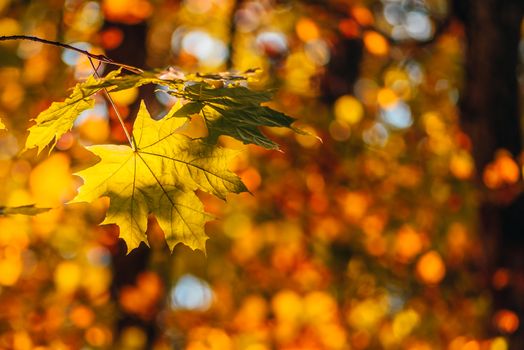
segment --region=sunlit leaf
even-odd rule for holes
[[[84,111],[94,107],[95,102],[92,97],[93,95],[104,88],[103,80],[98,80],[92,76],[84,82],[77,84],[68,98],[62,102],[55,102],[46,110],[40,113],[35,119],[36,124],[29,128],[29,134],[26,141],[25,150],[37,147],[39,154],[47,145],[51,144],[50,151],[53,149],[60,137],[71,129],[77,117]],[[105,79],[109,79],[117,75],[117,71],[108,74]]]
[[[269,148],[277,148],[277,146],[262,135],[255,137],[247,135],[254,133],[253,126],[245,126],[241,125],[237,128],[228,124],[240,121],[244,123],[249,119],[253,119],[249,124],[260,126],[284,126],[289,127],[294,120],[267,107],[261,107],[257,105],[270,100],[271,96],[268,92],[261,92],[253,91],[241,86],[237,86],[230,88],[214,88],[202,81],[209,78],[205,75],[195,77],[197,84],[184,87],[186,79],[162,79],[160,73],[155,71],[147,71],[140,74],[122,74],[121,70],[116,70],[109,73],[103,78],[90,77],[85,81],[76,85],[71,95],[62,102],[55,102],[35,118],[35,124],[30,128],[24,151],[36,147],[39,154],[46,146],[50,145],[50,151],[53,149],[60,137],[71,129],[77,117],[84,111],[94,107],[93,95],[104,89],[110,92],[117,92],[142,86],[148,84],[155,84],[167,87],[172,94],[195,101],[185,105],[175,117],[183,117],[200,112],[204,104],[211,106],[227,119],[227,124],[215,123],[210,123],[210,135],[227,135],[235,137],[246,143],[254,143]],[[239,116],[235,119],[227,116],[226,109],[236,112]],[[210,77],[215,80],[219,79],[226,80],[228,76],[223,78],[219,75]]]
[[[133,135],[136,145],[135,149],[128,146],[102,145],[87,147],[102,160],[93,166],[76,174],[84,179],[84,185],[80,187],[78,195],[72,202],[90,202],[102,196],[109,196],[110,204],[104,224],[116,223],[120,228],[121,236],[127,243],[129,249],[134,249],[142,242],[147,242],[146,232],[148,214],[153,213],[164,232],[170,249],[180,242],[194,249],[205,250],[205,242],[207,238],[204,232],[204,225],[211,217],[203,211],[203,206],[194,191],[199,189],[223,198],[230,192],[239,193],[247,190],[238,177],[227,169],[228,164],[234,153],[176,133],[184,120],[172,118],[156,121],[151,118],[143,102],[134,125]]]

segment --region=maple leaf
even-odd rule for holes
[[[85,81],[77,84],[68,98],[61,102],[53,102],[49,108],[43,111],[34,119],[35,123],[29,130],[29,134],[26,140],[24,151],[37,147],[38,155],[46,146],[50,145],[50,153],[62,135],[72,129],[75,121],[82,112],[94,107],[94,103],[93,95],[104,89],[108,91],[114,92],[153,83],[164,85],[174,89],[180,86],[173,82],[160,79],[153,72],[145,72],[141,75],[121,75],[121,69],[108,73],[104,78],[96,78],[92,75]]]
[[[95,102],[92,96],[105,87],[104,81],[115,77],[120,72],[116,71],[108,74],[105,79],[97,79],[91,76],[84,82],[77,84],[74,88],[72,93],[67,99],[62,102],[53,102],[49,108],[43,111],[34,119],[36,123],[29,130],[29,134],[26,140],[24,151],[36,147],[38,155],[47,145],[51,144],[50,151],[52,150],[62,135],[72,129],[74,122],[79,115],[84,111],[94,107]]]
[[[24,151],[37,147],[39,154],[46,146],[50,145],[49,152],[53,149],[60,137],[71,129],[76,119],[84,111],[94,107],[93,95],[105,88],[109,93],[141,86],[147,84],[155,84],[167,88],[167,92],[177,97],[185,98],[189,102],[179,109],[174,117],[186,117],[200,112],[205,119],[208,130],[207,143],[215,143],[220,135],[230,136],[247,144],[254,144],[270,149],[278,149],[278,145],[265,136],[259,128],[263,126],[274,127],[287,127],[302,135],[304,132],[291,126],[295,119],[261,104],[271,99],[271,93],[264,91],[254,91],[235,83],[227,87],[216,87],[205,81],[210,80],[223,84],[239,81],[248,77],[249,71],[240,75],[225,74],[205,75],[198,74],[181,77],[154,71],[139,74],[123,75],[120,69],[109,73],[103,78],[90,77],[85,81],[76,85],[71,95],[62,102],[55,102],[46,110],[40,113],[35,119],[35,124],[30,128]],[[189,82],[189,78],[196,79]]]
[[[7,129],[5,125],[0,118],[0,130],[5,130]]]
[[[301,134],[305,132],[291,126],[295,119],[261,104],[271,100],[271,93],[266,91],[254,91],[242,86],[224,87],[214,87],[204,82],[200,82],[186,87],[183,94],[176,92],[175,95],[180,95],[189,101],[174,117],[185,116],[200,112],[205,119],[209,135],[207,141],[215,144],[220,135],[230,136],[246,144],[254,144],[269,149],[278,149],[278,145],[263,134],[259,127],[287,127]]]
[[[116,223],[120,228],[120,235],[126,242],[129,250],[136,248],[142,242],[147,243],[146,231],[148,214],[153,214],[164,232],[170,250],[180,241],[193,249],[205,250],[205,242],[207,238],[204,231],[205,222],[210,220],[211,216],[204,212],[203,205],[194,192],[199,189],[223,198],[230,192],[237,193],[248,191],[238,176],[228,170],[228,164],[235,152],[207,144],[201,140],[193,139],[181,134],[177,131],[186,120],[179,118],[165,118],[155,122],[151,117],[142,101],[133,129],[133,137],[134,147],[122,145],[98,145],[87,147],[90,151],[99,157],[100,161],[93,166],[76,173],[85,181],[72,203],[79,202],[90,202],[102,196],[109,196],[110,204],[103,224]]]

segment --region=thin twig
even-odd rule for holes
[[[34,36],[20,35],[14,35],[10,36],[0,36],[0,41],[26,40],[55,46],[60,47],[78,52],[90,58],[109,64],[117,66],[137,74],[143,73],[142,69],[132,66],[116,62],[112,60],[103,54],[99,55],[93,54],[85,50],[80,49],[71,45],[66,44],[56,41],[49,40],[40,38]]]
[[[134,138],[132,138],[128,131],[115,103],[106,88],[102,88],[113,109],[119,121],[124,132],[129,143],[131,148],[134,150],[136,149],[135,144]],[[88,56],[89,61],[94,71],[95,76],[99,79],[101,78],[98,72],[98,67],[95,67],[92,57]]]

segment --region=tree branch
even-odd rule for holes
[[[70,45],[55,41],[39,38],[34,36],[20,35],[13,35],[11,36],[0,36],[0,41],[4,41],[23,40],[32,41],[54,46],[60,47],[78,52],[90,58],[109,64],[120,67],[129,71],[139,74],[143,72],[143,70],[139,68],[128,65],[122,64],[114,61],[104,55],[97,55]]]

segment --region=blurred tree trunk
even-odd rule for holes
[[[359,76],[360,70],[360,65],[363,54],[363,41],[359,38],[340,38],[338,43],[333,49],[331,58],[328,64],[326,73],[323,77],[321,84],[322,97],[325,102],[332,103],[338,98],[343,95],[353,93],[353,87]]]
[[[524,9],[524,0],[454,0],[455,12],[464,24],[466,35],[465,82],[461,100],[461,120],[463,129],[471,138],[473,145],[473,154],[480,179],[485,165],[493,160],[497,150],[506,149],[516,158],[522,150],[522,131],[520,123],[519,100],[519,93],[517,77],[518,55],[521,23]],[[484,245],[487,282],[492,292],[494,309],[511,309],[518,314],[522,325],[524,321],[524,289],[523,285],[524,275],[524,196],[517,189],[509,189],[496,195],[497,200],[483,198],[479,211],[479,233]],[[500,267],[509,268],[512,278],[510,284],[505,288],[496,291],[491,285],[491,276]],[[521,326],[511,337],[511,350],[524,349],[524,333]]]
[[[126,255],[127,249],[123,240],[119,239],[118,244],[118,248],[113,255],[113,277],[111,291],[114,302],[118,305],[118,299],[123,287],[130,285],[135,285],[137,277],[140,273],[147,269],[150,255],[150,249],[143,244]],[[123,41],[119,46],[106,52],[107,56],[118,62],[131,65],[137,67],[144,68],[146,60],[146,48],[147,26],[145,22],[131,25],[119,23],[106,22],[103,29],[112,28],[117,28],[123,32]],[[147,335],[147,348],[152,347],[152,342],[156,337],[157,329],[155,319],[145,320],[127,312],[120,308],[114,336],[117,342],[123,330],[129,327],[137,327],[145,331]],[[139,105],[139,98],[130,107],[129,115],[132,116],[136,115]],[[146,95],[153,95],[150,90],[149,94],[144,91],[145,86],[140,92],[140,98],[146,98]],[[108,67],[108,70],[112,70],[116,67]]]

